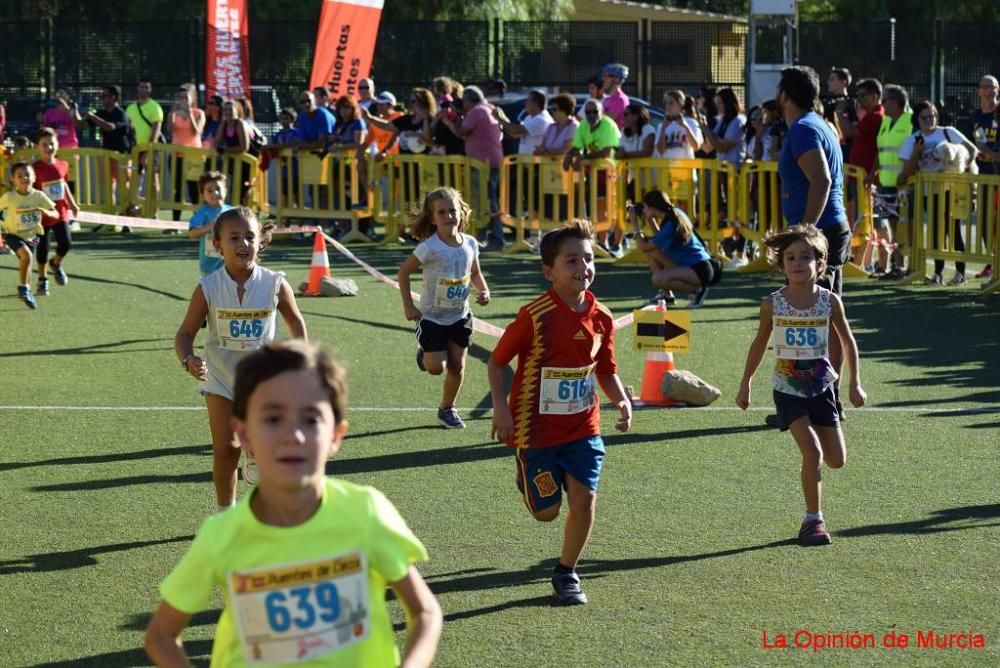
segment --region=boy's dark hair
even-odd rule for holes
[[[42,126],[38,131],[36,135],[36,144],[41,142],[43,138],[47,138],[46,137],[55,139],[58,136],[56,132],[53,128]]]
[[[103,86],[103,90],[114,97],[116,101],[121,99],[121,90],[119,86],[115,85],[107,85]]]
[[[588,219],[577,218],[566,222],[561,228],[551,230],[542,237],[540,244],[540,253],[542,261],[545,266],[553,267],[563,242],[568,239],[593,240],[594,226]]]
[[[817,272],[820,276],[826,271],[828,252],[828,242],[826,237],[820,229],[814,225],[794,225],[775,235],[765,239],[764,244],[768,250],[768,258],[772,265],[781,271],[783,259],[783,254],[788,247],[797,241],[803,241],[812,248],[817,260]]]
[[[14,162],[10,165],[9,174],[11,178],[18,169],[26,169],[29,173],[34,171],[32,165],[29,161],[25,160],[20,160]]]
[[[297,118],[297,112],[294,108],[290,107],[286,107],[281,109],[279,116],[287,116],[291,118],[292,122],[295,122]]]
[[[340,424],[346,418],[347,404],[347,385],[345,371],[339,363],[318,346],[300,339],[269,343],[244,358],[237,364],[234,385],[233,416],[246,422],[248,404],[251,396],[259,385],[287,371],[314,370],[325,389],[334,414],[335,424]]]
[[[812,68],[805,66],[794,66],[782,70],[778,90],[785,93],[794,105],[805,111],[812,111],[819,96],[819,79],[817,73]]]
[[[256,224],[258,228],[260,237],[260,249],[261,253],[271,243],[271,230],[274,226],[270,224],[261,224],[255,212],[246,206],[238,206],[222,212],[216,219],[213,231],[213,240],[220,241],[225,222],[232,220],[242,220],[252,224]]]
[[[218,182],[225,186],[227,182],[227,175],[215,170],[211,170],[204,173],[198,178],[198,192],[201,193],[206,185],[214,182]]]
[[[16,135],[13,139],[14,146],[15,150],[29,148],[31,144],[29,137],[24,135]]]

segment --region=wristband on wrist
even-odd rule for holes
[[[185,371],[187,371],[188,367],[188,363],[194,356],[194,354],[187,354],[183,359],[181,363]]]

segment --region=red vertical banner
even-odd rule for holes
[[[324,0],[317,35],[315,52],[309,87],[327,86],[334,98],[344,94],[355,95],[358,82],[369,75],[384,0]]]
[[[206,96],[219,95],[225,98],[250,97],[248,24],[246,0],[208,0],[206,40]]]

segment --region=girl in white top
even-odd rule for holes
[[[237,364],[247,354],[276,338],[276,312],[282,315],[290,338],[306,338],[306,328],[291,288],[281,272],[274,272],[257,264],[258,255],[270,240],[269,232],[262,228],[255,214],[247,207],[238,207],[219,214],[213,230],[213,243],[224,259],[224,267],[201,278],[193,294],[184,319],[175,337],[175,350],[186,372],[200,381],[200,390],[206,400],[213,445],[213,477],[219,508],[235,505],[237,470],[240,454],[231,426],[234,376]],[[194,354],[194,340],[207,318],[208,332],[203,358]],[[248,455],[244,465],[244,479],[251,484],[255,483],[255,464]]]
[[[680,89],[665,92],[663,100],[666,115],[659,128],[654,147],[654,157],[674,159],[694,159],[696,150],[700,148],[704,141],[703,134],[694,115],[694,99],[687,96]]]
[[[473,236],[462,233],[472,212],[458,191],[451,188],[438,188],[425,197],[421,211],[412,222],[413,235],[423,240],[401,266],[398,275],[405,316],[409,320],[418,322],[417,331],[418,342],[417,363],[419,368],[433,375],[446,374],[438,419],[445,428],[465,428],[464,424],[454,407],[456,398],[463,381],[466,355],[470,340],[472,318],[468,302],[470,284],[477,289],[477,303],[484,306],[490,302],[490,293],[479,266],[477,241]],[[414,303],[410,289],[410,274],[422,268],[423,282],[419,309]]]
[[[841,340],[851,376],[850,401],[856,407],[862,407],[867,398],[860,381],[857,346],[839,296],[815,284],[823,272],[828,252],[827,239],[817,227],[796,225],[766,241],[772,260],[786,277],[788,285],[761,301],[759,330],[748,352],[744,374],[735,402],[743,411],[750,407],[751,381],[773,337],[776,363],[773,379],[773,398],[777,409],[779,428],[791,432],[802,456],[801,480],[806,512],[798,537],[801,545],[824,545],[832,542],[821,512],[821,463],[835,469],[843,466],[846,460],[846,444],[840,426],[834,386],[838,378],[829,360],[829,339],[835,336]]]

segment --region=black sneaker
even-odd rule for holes
[[[647,304],[655,306],[660,301],[664,301],[666,306],[674,306],[676,302],[675,297],[671,291],[661,291],[648,300]]]
[[[424,364],[424,352],[422,348],[418,347],[416,354],[416,362],[417,366],[420,371],[425,372],[426,368]]]
[[[582,591],[580,576],[574,571],[568,572],[555,572],[551,580],[555,595],[559,602],[564,605],[580,605],[588,603],[587,595]]]
[[[68,282],[68,277],[64,269],[59,265],[54,267],[50,267],[54,273],[56,283],[61,286],[65,286]]]
[[[688,309],[693,309],[701,307],[703,304],[708,291],[708,287],[704,286],[701,289],[691,295],[688,304]]]
[[[777,428],[779,427],[778,418],[777,414],[770,414],[765,417],[765,424],[770,427]]]

